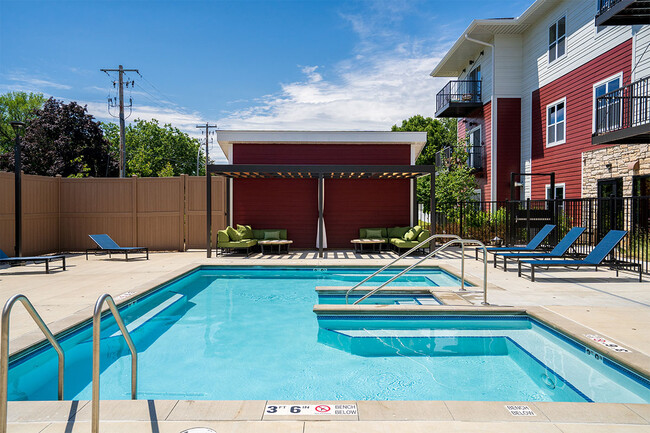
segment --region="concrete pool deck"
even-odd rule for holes
[[[190,427],[209,427],[219,432],[276,431],[318,432],[323,431],[450,431],[542,431],[573,432],[650,431],[650,405],[597,404],[593,403],[525,403],[536,413],[535,417],[512,416],[505,408],[506,402],[357,402],[359,411],[356,419],[321,422],[312,417],[296,418],[286,421],[264,418],[264,402],[146,401],[102,402],[102,431],[126,433],[132,431],[179,432]],[[82,255],[69,257],[66,271],[55,270],[47,276],[39,265],[0,269],[0,298],[3,303],[13,294],[22,293],[29,298],[53,332],[59,332],[90,317],[96,299],[103,293],[110,293],[119,303],[200,264],[227,265],[374,266],[387,264],[395,256],[389,253],[356,255],[350,251],[328,252],[321,260],[314,251],[294,251],[290,255],[205,257],[204,250],[180,253],[152,253],[149,260],[109,259],[105,256],[92,257],[87,262]],[[492,307],[481,307],[482,293],[479,287],[471,287],[466,293],[448,292],[448,299],[464,299],[454,309],[474,304],[476,309],[492,309],[513,307],[547,317],[561,328],[575,327],[608,339],[631,351],[629,362],[647,373],[650,369],[650,282],[639,283],[633,272],[622,272],[618,278],[610,270],[565,270],[537,271],[534,284],[529,278],[518,278],[516,268],[505,271],[488,266],[488,300]],[[88,402],[11,402],[9,406],[9,432],[65,432],[90,431]],[[43,338],[22,306],[15,306],[11,319],[10,350],[12,354]],[[459,251],[451,251],[424,263],[430,266],[442,266],[459,275]],[[482,262],[474,261],[472,251],[466,253],[466,275],[470,281],[479,282],[483,276]],[[409,257],[404,263],[413,263],[415,259]]]

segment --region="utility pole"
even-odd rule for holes
[[[212,250],[211,237],[212,226],[211,221],[211,211],[212,207],[211,200],[211,177],[208,169],[209,161],[209,129],[216,129],[218,125],[210,125],[207,121],[205,125],[196,125],[196,128],[201,129],[205,129],[206,139],[206,197],[207,239],[207,258],[210,258]]]
[[[119,177],[124,178],[125,177],[125,128],[124,105],[124,80],[123,78],[124,72],[135,72],[139,74],[138,69],[124,69],[122,65],[119,65],[118,69],[100,69],[101,71],[106,73],[111,72],[118,72],[119,76],[118,80],[119,82],[119,110],[120,132],[119,161]]]

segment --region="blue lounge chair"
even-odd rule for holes
[[[571,246],[575,243],[585,230],[583,227],[573,227],[551,251],[546,253],[542,252],[530,252],[508,253],[502,253],[504,271],[507,271],[507,260],[527,258],[534,259],[560,258],[564,257]],[[495,254],[494,265],[496,267],[497,258]]]
[[[96,254],[101,253],[105,253],[109,254],[109,259],[113,253],[124,253],[127,261],[128,261],[128,253],[146,253],[146,259],[149,260],[148,248],[144,247],[120,247],[108,234],[97,234],[88,236],[96,243],[99,248],[86,249],[86,260],[88,260],[88,252],[92,251]]]
[[[56,260],[62,260],[62,270],[66,270],[65,255],[42,256],[22,257],[9,257],[0,249],[0,264],[24,264],[28,262],[37,263],[45,263],[45,272],[49,275],[49,263]]]
[[[637,268],[639,275],[639,282],[642,282],[642,265],[639,263],[634,263],[617,260],[613,260],[605,261],[606,257],[610,254],[627,233],[625,230],[611,230],[594,248],[583,260],[545,260],[523,261],[519,261],[519,276],[521,276],[522,268],[522,264],[530,265],[531,269],[531,281],[535,281],[535,267],[541,266],[544,267],[556,267],[560,266],[567,267],[595,267],[597,271],[598,266],[608,266],[616,269],[616,275],[618,276],[619,269],[632,268]]]
[[[491,247],[487,248],[487,253],[494,253],[494,259],[496,264],[496,255],[500,253],[513,252],[520,252],[533,251],[537,249],[548,235],[551,233],[556,226],[551,224],[547,224],[534,236],[526,246],[522,247]],[[483,248],[475,248],[475,259],[478,260],[478,252],[479,250],[483,251]]]

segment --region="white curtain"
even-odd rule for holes
[[[323,248],[327,248],[327,236],[325,226],[324,216],[325,196],[325,181],[323,178]],[[316,248],[320,248],[320,242],[319,244],[320,234],[320,218],[317,218],[317,227],[316,244]]]

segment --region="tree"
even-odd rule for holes
[[[433,119],[430,117],[424,117],[420,115],[415,115],[406,120],[403,120],[401,126],[393,125],[391,131],[404,131],[427,132],[427,142],[424,148],[416,160],[416,165],[435,165],[435,154],[447,146],[451,148],[457,146],[457,119],[453,118]],[[424,205],[424,210],[428,213],[430,206],[430,176],[418,178],[417,187],[417,193],[418,201]],[[436,190],[436,200],[447,186],[441,186],[439,178],[442,173],[437,173]],[[444,178],[448,175],[442,174]],[[450,182],[450,185],[456,182]]]
[[[404,131],[427,132],[427,143],[417,159],[416,164],[421,165],[435,165],[435,153],[446,147],[450,147],[456,144],[457,140],[457,120],[454,118],[432,119],[431,117],[424,117],[420,115],[415,115],[408,119],[403,121],[401,126],[393,125],[391,131]]]
[[[26,128],[22,143],[22,166],[25,173],[49,176],[59,175],[67,177],[95,176],[93,177],[111,176],[117,174],[117,162],[115,156],[110,153],[110,144],[104,137],[101,129],[93,116],[87,113],[87,108],[73,101],[68,104],[50,97],[44,104],[43,108],[34,112],[35,118],[30,121]],[[13,170],[14,164],[13,152],[8,152],[0,160],[0,169]]]
[[[14,146],[15,132],[9,123],[12,121],[18,121],[27,123],[33,119],[37,110],[41,109],[46,99],[41,93],[11,92],[0,95],[0,155],[9,152],[13,151]]]
[[[183,174],[196,174],[197,154],[199,154],[199,174],[205,174],[205,158],[200,146],[199,141],[190,137],[185,133],[167,123],[162,128],[154,118],[150,121],[138,119],[132,124],[127,126],[125,132],[126,158],[126,170],[128,175],[137,175],[143,177],[158,177],[173,176]],[[112,123],[103,123],[102,128],[116,153],[119,145],[119,127]]]

